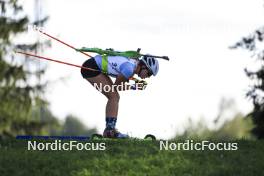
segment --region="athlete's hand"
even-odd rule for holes
[[[136,80],[135,83],[138,84],[138,90],[144,90],[146,88],[147,84],[147,82],[143,80]]]
[[[132,85],[131,88],[133,90],[144,90],[146,87],[146,85],[142,83],[136,83]]]
[[[146,88],[146,84],[145,84],[141,82],[137,83],[136,82],[137,88],[137,90],[144,90]]]

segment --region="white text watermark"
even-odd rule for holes
[[[40,151],[49,151],[47,150],[56,151],[62,151],[81,150],[93,150],[102,151],[106,150],[106,144],[104,143],[100,143],[90,142],[84,143],[75,141],[71,141],[63,142],[60,140],[56,140],[53,142],[42,142],[32,141],[28,141],[27,150]]]
[[[160,141],[160,150],[198,150],[196,151],[205,150],[214,150],[223,151],[221,150],[228,151],[234,151],[238,150],[238,143],[224,142],[216,142],[218,143],[207,141],[195,142],[192,140],[187,140],[184,142],[178,142]]]
[[[117,90],[121,91],[130,89],[135,90],[144,90],[146,86],[142,83],[138,83],[133,85],[128,85],[122,82],[121,84],[117,85],[114,84],[110,85],[104,85],[101,83],[98,84],[96,83],[93,84],[94,87],[101,92],[116,92]]]

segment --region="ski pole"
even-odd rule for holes
[[[41,56],[40,56],[33,54],[20,51],[13,51],[16,53],[22,54],[28,56],[30,56],[34,58],[34,57],[37,58],[50,61],[55,62],[62,64],[63,64],[75,67],[80,68],[87,70],[100,72],[102,71],[94,69],[87,67],[85,67],[78,65],[66,62],[65,62],[58,60],[53,59]],[[142,81],[144,80],[139,80],[135,78],[131,77],[133,78],[129,78],[129,80],[132,80],[136,82]],[[148,83],[144,82],[144,86],[145,85]]]
[[[78,51],[76,48],[71,45],[64,42],[59,39],[52,36],[40,30],[36,30],[43,34],[61,43],[77,51]],[[92,57],[92,56],[84,52],[80,51],[78,52],[80,52],[88,57]]]
[[[94,69],[86,67],[85,67],[78,65],[66,62],[65,62],[58,60],[53,59],[41,56],[40,56],[33,54],[19,51],[15,51],[15,53],[23,54],[24,55],[33,57],[41,59],[50,61],[55,62],[62,64],[63,64],[76,67],[84,69],[94,71],[96,71],[101,72],[98,70]]]

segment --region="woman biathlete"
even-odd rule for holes
[[[100,92],[105,95],[108,100],[106,106],[106,127],[103,133],[103,136],[109,138],[127,138],[130,136],[121,133],[116,129],[116,125],[118,113],[118,106],[120,97],[118,91],[129,90],[142,89],[142,87],[140,86],[124,84],[131,78],[136,74],[143,79],[147,78],[153,75],[156,76],[158,72],[159,66],[158,60],[150,56],[143,56],[141,59],[137,60],[121,56],[115,56],[97,55],[87,60],[83,63],[83,67],[92,68],[93,70],[81,69],[81,73],[83,77],[89,82],[98,90],[101,84],[101,88],[102,87],[106,86],[115,88],[107,92],[106,89],[100,89]],[[116,78],[114,83],[109,76]],[[94,70],[99,70],[95,72]]]

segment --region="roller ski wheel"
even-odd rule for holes
[[[91,137],[92,140],[96,140],[103,139],[103,135],[99,134],[92,134]]]
[[[144,140],[146,140],[155,141],[156,139],[156,137],[155,136],[151,134],[147,134],[144,138]]]

